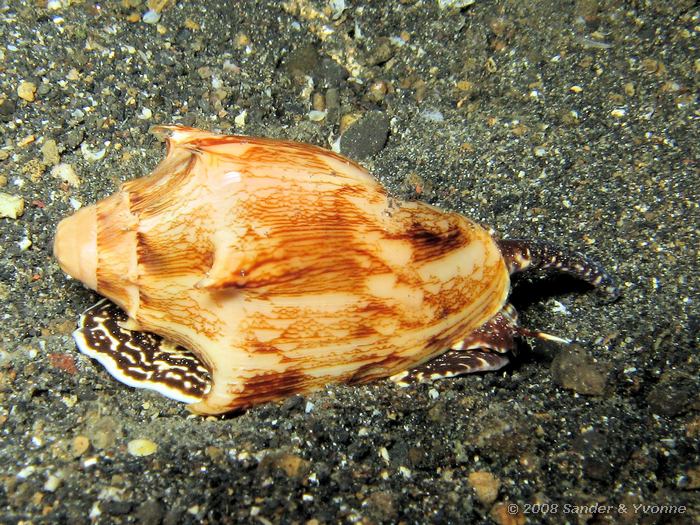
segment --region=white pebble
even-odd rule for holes
[[[139,457],[147,456],[151,455],[157,451],[158,445],[154,442],[148,439],[134,439],[127,444],[127,448],[129,453],[134,456]]]
[[[338,138],[330,142],[331,147],[331,151],[335,152],[336,153],[340,153],[340,141],[341,137],[339,135]]]
[[[383,446],[379,448],[379,454],[382,459],[388,463],[390,460],[390,456],[388,451],[385,446],[384,448]]]
[[[421,118],[428,121],[437,122],[443,122],[444,118],[443,114],[438,110],[430,109],[432,110],[425,110],[420,114]]]
[[[247,115],[247,110],[243,110],[242,112],[237,115],[234,119],[234,122],[237,127],[241,128],[245,127]]]
[[[623,107],[618,109],[612,110],[610,114],[614,117],[617,118],[621,118],[625,116],[626,115],[626,111]]]
[[[551,308],[552,312],[566,315],[570,314],[567,308],[564,304],[559,301],[553,299],[552,304],[553,302],[553,307]]]
[[[24,210],[24,201],[22,197],[0,192],[0,218],[9,218],[16,219],[22,215]]]
[[[35,467],[30,465],[21,470],[17,473],[16,477],[20,479],[26,479],[32,475],[35,471],[36,469]]]
[[[29,249],[32,245],[32,241],[27,237],[24,238],[17,242],[21,251],[25,251]]]
[[[83,158],[89,162],[94,162],[100,160],[105,156],[106,152],[106,148],[101,149],[96,151],[91,149],[86,143],[81,143],[81,151]]]
[[[48,492],[53,492],[60,486],[62,482],[61,478],[57,476],[52,474],[53,475],[49,475],[42,489]]]
[[[83,461],[83,468],[89,468],[96,465],[98,463],[99,459],[97,456],[93,456],[88,458]]]
[[[152,115],[152,111],[148,108],[145,107],[141,109],[141,111],[137,117],[141,120],[147,120],[151,119]]]
[[[327,112],[328,111],[324,111],[312,110],[308,112],[308,119],[314,122],[318,122],[324,120],[326,116]]]
[[[449,9],[453,8],[456,9],[460,9],[474,4],[476,0],[437,0],[438,5],[440,9]]]
[[[71,164],[65,163],[60,163],[52,168],[51,171],[52,176],[56,177],[62,180],[67,183],[71,186],[77,188],[80,184],[80,180]]]
[[[97,518],[102,514],[99,503],[98,501],[95,501],[91,508],[90,512],[89,513],[89,518],[94,521]]]
[[[345,0],[329,0],[329,6],[331,10],[331,18],[334,20],[338,20],[342,15],[346,8]]]
[[[149,24],[155,24],[159,22],[161,17],[161,14],[156,11],[150,9],[143,15],[142,19],[144,23]]]

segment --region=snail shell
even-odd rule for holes
[[[209,391],[190,408],[197,413],[214,414],[320,388],[331,382],[363,382],[395,374],[434,358],[492,318],[504,307],[510,284],[508,269],[495,241],[486,230],[464,217],[420,203],[395,200],[358,164],[324,149],[296,143],[239,136],[225,136],[174,125],[155,129],[168,137],[168,154],[150,175],[124,183],[117,193],[64,219],[59,225],[53,249],[63,270],[118,305],[128,316],[124,328],[152,333],[191,350],[210,374]]]

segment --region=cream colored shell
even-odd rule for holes
[[[168,155],[151,175],[125,183],[116,194],[60,222],[54,250],[64,270],[122,307],[129,316],[129,328],[152,332],[192,350],[209,370],[213,385],[203,401],[190,406],[197,413],[216,414],[320,387],[331,382],[362,382],[390,375],[419,364],[443,352],[502,310],[509,288],[509,274],[498,247],[487,231],[460,215],[445,212],[422,203],[396,201],[360,166],[327,150],[303,144],[239,136],[225,136],[183,127],[161,127],[156,131],[168,135]]]

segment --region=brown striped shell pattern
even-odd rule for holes
[[[389,376],[400,385],[503,367],[514,350],[517,337],[559,338],[518,326],[516,311],[507,303],[511,274],[532,267],[573,274],[615,298],[619,292],[606,272],[579,253],[562,251],[545,242],[495,239],[487,230],[463,216],[420,203],[395,200],[363,168],[344,157],[315,146],[260,138],[228,136],[177,126],[154,128],[168,140],[167,156],[150,175],[126,182],[115,194],[64,219],[58,226],[53,250],[63,270],[106,298],[82,314],[74,336],[80,350],[100,362],[114,377],[132,386],[149,388],[186,403],[195,414],[218,414],[291,395],[314,391],[330,383],[361,383]]]

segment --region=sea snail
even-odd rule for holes
[[[506,364],[518,336],[565,340],[518,326],[516,311],[507,303],[511,274],[531,267],[573,274],[615,298],[619,292],[608,273],[578,253],[566,253],[546,243],[517,240],[496,240],[487,230],[467,218],[422,203],[394,200],[362,167],[343,157],[316,146],[260,138],[228,136],[177,126],[161,126],[153,130],[167,138],[167,156],[150,175],[124,183],[117,193],[59,222],[53,250],[63,271],[107,298],[83,313],[74,336],[81,351],[99,361],[113,376],[129,385],[153,389],[188,404],[195,414],[218,414],[299,393],[307,393],[333,382],[360,383],[389,376],[400,384],[499,368]]]

